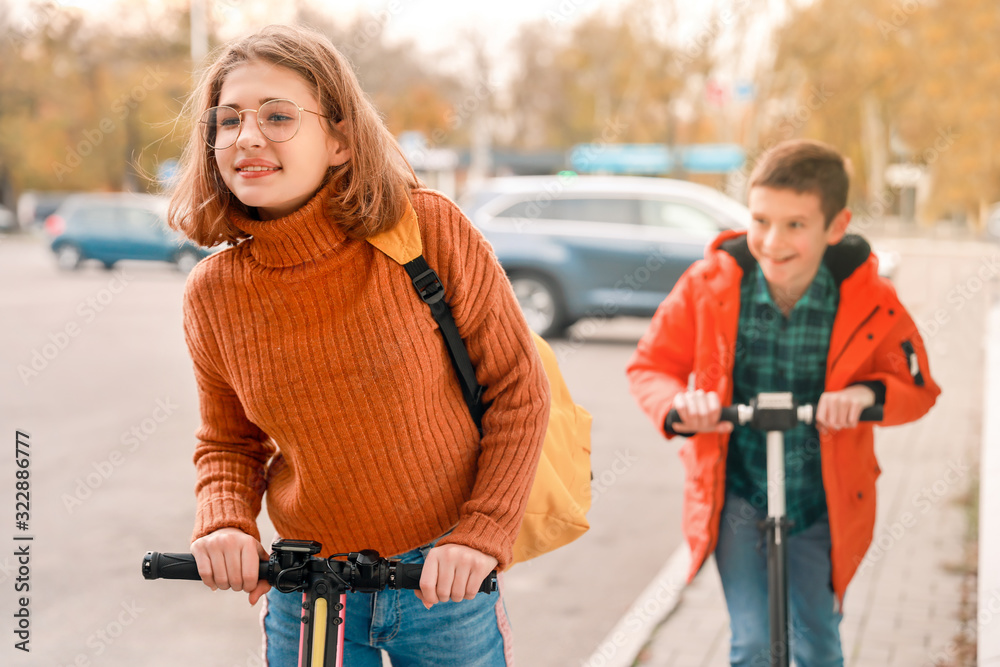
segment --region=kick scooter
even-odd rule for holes
[[[283,539],[274,542],[269,560],[261,562],[259,576],[282,593],[303,592],[303,612],[300,630],[299,667],[342,667],[346,592],[377,592],[387,589],[418,589],[423,564],[405,564],[397,560],[382,558],[374,549],[347,554],[335,554],[327,558],[315,557],[323,549],[319,542]],[[189,553],[166,553],[148,552],[143,559],[142,574],[145,579],[171,579],[200,580],[194,557]],[[479,590],[485,594],[497,591],[497,575],[495,569],[483,582]],[[335,560],[344,556],[347,560]]]
[[[720,420],[743,426],[748,425],[755,429],[766,431],[768,516],[766,521],[769,619],[771,667],[788,667],[790,656],[788,637],[787,535],[789,525],[786,514],[784,433],[801,423],[812,424],[815,416],[815,406],[810,404],[798,405],[790,392],[760,393],[748,404],[723,407]],[[873,406],[862,411],[860,421],[882,421],[882,406]],[[680,421],[679,415],[672,408],[666,421],[669,427]]]

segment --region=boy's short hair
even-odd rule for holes
[[[819,197],[826,227],[830,225],[835,216],[846,207],[849,187],[848,167],[845,158],[833,147],[818,141],[803,139],[794,139],[779,143],[764,153],[754,168],[749,181],[749,188],[762,187],[777,189],[790,189],[800,193],[813,193]]]

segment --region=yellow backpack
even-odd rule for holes
[[[513,547],[513,564],[530,559],[571,542],[588,530],[589,526],[586,516],[591,504],[590,432],[592,417],[586,410],[573,402],[551,347],[540,337],[532,333],[550,385],[551,399],[550,415],[540,460],[520,531]],[[444,296],[444,288],[438,276],[422,256],[422,246],[417,217],[410,206],[394,230],[367,239],[371,244],[406,269],[420,298],[428,304],[438,324],[457,374],[470,412],[481,432],[481,418],[487,407],[480,401],[483,389],[476,380],[474,369]]]

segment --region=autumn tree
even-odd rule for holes
[[[564,26],[550,19],[522,27],[513,48],[519,71],[509,93],[510,143],[520,148],[567,147],[577,143],[603,140],[612,143],[646,142],[669,143],[676,120],[670,106],[684,91],[691,75],[705,75],[711,68],[711,49],[701,49],[696,53],[686,52],[677,36],[668,32],[677,14],[674,2],[655,3],[637,0],[616,11],[597,11]]]
[[[929,220],[951,212],[968,213],[971,220],[977,220],[990,202],[1000,199],[1000,139],[995,120],[1000,112],[1000,95],[995,84],[1000,73],[1000,47],[995,38],[1000,32],[1000,5],[980,0],[959,0],[933,3],[914,0],[817,0],[810,4],[792,7],[784,24],[775,33],[775,59],[760,76],[771,80],[769,104],[759,107],[768,117],[762,144],[793,136],[810,136],[834,144],[849,156],[855,166],[856,198],[879,199],[885,189],[884,172],[891,161],[921,165],[931,177],[931,194],[922,211]]]

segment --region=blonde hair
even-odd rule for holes
[[[352,150],[351,158],[343,165],[329,168],[325,184],[333,180],[332,196],[328,204],[330,215],[349,237],[362,239],[393,228],[405,210],[409,189],[420,186],[419,182],[378,113],[361,88],[349,62],[323,34],[300,27],[272,25],[223,48],[215,61],[204,70],[182,113],[192,124],[190,136],[181,158],[178,181],[169,205],[168,220],[170,225],[201,245],[212,246],[227,242],[232,244],[250,236],[233,225],[226,215],[231,206],[250,212],[227,188],[218,169],[212,150],[201,137],[197,122],[205,110],[217,105],[224,80],[235,69],[250,62],[259,61],[284,67],[299,75],[315,91],[326,130]],[[343,119],[342,132],[333,126]]]

